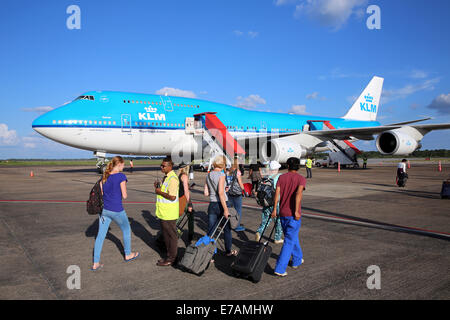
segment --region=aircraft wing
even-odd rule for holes
[[[430,117],[426,118],[415,120],[403,122],[390,124],[388,125],[404,125],[420,122],[432,119],[433,118]]]
[[[390,125],[386,126],[369,127],[359,128],[346,128],[340,129],[318,130],[311,131],[307,132],[307,134],[318,137],[322,137],[343,140],[347,140],[353,137],[360,140],[373,140],[373,135],[386,131],[401,128],[403,125]],[[450,122],[445,124],[432,124],[412,125],[412,127],[416,129],[425,133],[434,130],[450,129]]]
[[[270,132],[266,132],[268,133],[251,134],[243,136],[234,137],[235,140],[240,141],[256,139],[255,140],[261,139],[265,139],[269,140],[273,138],[279,138],[296,135],[300,133],[296,132],[294,133],[292,132],[288,133],[282,132],[276,132],[278,133]]]

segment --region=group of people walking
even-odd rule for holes
[[[273,181],[274,191],[274,205],[262,207],[261,222],[255,234],[257,242],[261,238],[265,227],[272,221],[275,225],[275,244],[283,244],[274,272],[278,276],[286,276],[289,262],[294,269],[303,263],[303,256],[298,237],[301,224],[301,202],[304,189],[306,185],[306,179],[297,172],[301,164],[298,159],[292,158],[287,161],[288,172],[282,175],[278,172],[281,165],[275,161],[270,161],[267,166],[268,178]],[[156,181],[154,185],[156,196],[156,217],[160,220],[162,235],[166,249],[165,257],[158,261],[157,265],[162,267],[173,265],[177,259],[178,243],[177,221],[184,214],[188,214],[188,239],[190,243],[193,239],[194,233],[194,214],[189,187],[189,168],[185,165],[181,165],[177,176],[174,170],[174,164],[168,156],[162,162],[160,166],[161,170],[164,174],[162,181]],[[122,172],[124,167],[124,161],[122,157],[116,156],[109,163],[102,177],[103,211],[99,218],[99,228],[94,247],[94,256],[92,270],[97,270],[104,266],[100,262],[100,256],[103,244],[111,221],[115,221],[123,232],[125,255],[124,259],[128,262],[139,258],[140,252],[131,252],[131,230],[126,213],[122,205],[122,200],[127,198],[126,177]],[[233,230],[238,232],[246,229],[240,224],[242,216],[242,193],[244,189],[241,168],[236,158],[230,170],[226,170],[226,157],[219,156],[214,159],[212,169],[205,179],[204,195],[210,199],[207,211],[208,217],[208,235],[211,235],[223,215],[228,220],[230,207],[234,207],[239,215],[239,226]],[[225,255],[229,257],[236,256],[238,252],[232,248],[232,230],[229,222],[224,228]],[[250,178],[261,179],[261,170],[255,167],[251,167]],[[254,184],[254,190],[258,184]]]

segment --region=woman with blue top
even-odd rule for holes
[[[265,226],[271,224],[268,222],[268,218],[275,223],[276,222],[274,240],[275,244],[281,244],[285,241],[282,238],[283,232],[281,224],[280,219],[270,217],[273,210],[273,206],[268,207],[263,207],[262,211],[262,215],[261,224],[257,230],[255,235],[256,241],[259,241]],[[277,182],[281,174],[278,173],[278,171],[281,166],[277,161],[270,161],[268,166],[269,174],[268,178],[273,179],[274,192],[275,191]]]
[[[95,271],[104,266],[100,262],[100,256],[104,240],[108,231],[111,221],[113,221],[119,226],[123,233],[125,256],[125,261],[131,261],[135,259],[139,256],[139,252],[131,252],[131,230],[127,215],[122,205],[122,200],[127,198],[126,184],[127,180],[126,176],[122,173],[124,166],[124,162],[123,158],[119,156],[115,156],[108,164],[103,176],[101,184],[103,199],[103,211],[99,218],[99,227],[94,248],[94,258],[93,265],[91,270]]]

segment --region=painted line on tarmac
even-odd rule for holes
[[[1,200],[0,198],[0,203],[2,202],[19,203],[21,202],[26,203],[30,202],[35,203],[86,203],[86,199],[85,201],[79,200],[52,200],[32,199],[28,199],[8,200]],[[123,201],[123,204],[156,204],[156,201]],[[193,204],[209,204],[209,202],[195,202],[194,200]]]

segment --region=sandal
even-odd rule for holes
[[[135,252],[134,257],[129,259],[125,259],[126,263],[127,262],[134,260],[138,258],[140,254],[139,252]]]
[[[101,269],[101,268],[105,265],[101,264],[96,268],[93,268],[93,267],[89,270],[93,271],[96,271]]]

